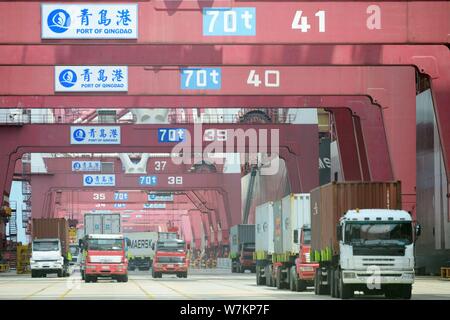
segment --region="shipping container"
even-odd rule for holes
[[[125,233],[123,236],[130,240],[130,244],[128,246],[128,252],[131,256],[136,257],[141,257],[143,256],[152,258],[154,254],[154,250],[152,248],[152,244],[157,242],[158,238],[158,232],[136,232],[134,233]]]
[[[62,252],[64,256],[67,252],[69,247],[69,224],[67,219],[61,218],[41,218],[37,219],[32,219],[32,240],[38,239],[53,238],[58,238],[61,242]]]
[[[281,201],[275,201],[273,205],[274,225],[274,253],[283,253],[283,249],[282,228],[282,210]]]
[[[401,209],[401,184],[399,181],[395,182],[361,182],[333,182],[314,189],[311,192],[311,252],[330,251],[330,254],[335,255],[339,254],[339,249],[336,232],[336,227],[340,219],[348,210],[357,209]]]
[[[84,216],[84,235],[95,234],[117,234],[121,233],[121,220],[120,213],[86,213]]]
[[[265,259],[265,256],[273,254],[274,250],[274,228],[273,221],[274,223],[273,213],[273,202],[268,202],[263,204],[256,207],[256,227],[255,244],[255,248],[257,259]]]
[[[291,255],[295,255],[299,253],[299,237],[302,226],[310,226],[311,222],[310,199],[310,194],[306,193],[301,194],[290,194],[282,199],[282,240],[283,238],[282,252]]]
[[[255,244],[255,224],[239,224],[241,225],[236,225],[230,228],[230,251],[231,255],[240,253],[240,244]]]

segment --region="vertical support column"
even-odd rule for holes
[[[340,160],[342,168],[343,178],[344,181],[358,181],[362,180],[360,161],[359,162],[357,142],[355,138],[355,130],[352,115],[350,109],[340,108],[332,111],[337,134],[337,138]]]
[[[361,172],[363,182],[364,181],[370,181],[370,172],[367,157],[365,142],[363,136],[360,117],[356,116],[353,116],[353,122],[356,142],[358,150],[359,161]]]

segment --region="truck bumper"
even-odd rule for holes
[[[414,284],[414,271],[388,271],[372,272],[352,270],[343,270],[343,283],[348,284],[360,284],[364,285],[373,283],[386,284]]]
[[[51,272],[56,272],[62,270],[63,270],[63,266],[61,263],[53,262],[37,262],[30,264],[30,266],[31,270],[46,271],[50,273]]]
[[[127,274],[127,270],[128,268],[126,264],[88,264],[84,267],[84,271],[86,275],[102,276],[109,277],[107,276],[118,275],[125,275]]]
[[[319,266],[319,264],[301,264],[297,266],[297,271],[299,279],[302,280],[310,281],[314,280],[315,272],[315,271]]]
[[[188,271],[188,267],[186,266],[176,266],[170,267],[172,266],[163,265],[157,266],[153,265],[153,271],[155,272],[169,274],[176,274],[182,272],[186,272]]]

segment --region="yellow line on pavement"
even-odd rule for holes
[[[169,286],[163,282],[158,281],[154,281],[157,283],[168,288],[181,295],[189,299],[196,299],[194,298],[193,297],[186,294],[170,286]]]
[[[53,283],[33,293],[29,295],[22,299],[24,299],[24,300],[28,299],[37,294],[59,283],[60,282],[56,282],[54,283]]]
[[[143,288],[142,287],[137,281],[133,280],[130,281],[132,282],[145,294],[148,299],[155,299],[155,297],[150,293]]]

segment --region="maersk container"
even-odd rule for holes
[[[120,213],[86,213],[84,216],[84,235],[95,234],[117,234],[121,233],[121,218]]]
[[[301,229],[304,225],[310,226],[311,222],[310,195],[309,193],[300,193],[298,194],[290,194],[282,199],[282,233],[283,245],[282,249],[284,254],[285,253],[292,255],[298,254],[299,250],[299,237]]]
[[[273,205],[274,229],[274,253],[279,254],[283,253],[283,241],[282,214],[282,208],[281,201],[275,201]]]
[[[239,254],[240,250],[240,244],[255,244],[255,224],[240,224],[230,227],[230,255]]]
[[[255,249],[257,256],[261,254],[268,254],[270,255],[274,253],[274,229],[273,206],[273,202],[271,201],[260,205],[256,207],[256,214],[255,218],[256,224]]]
[[[401,209],[401,183],[398,181],[394,182],[335,182],[324,185],[314,189],[311,192],[311,253],[329,251],[333,255],[339,254],[339,249],[336,232],[336,227],[340,219],[348,210],[365,209]]]

